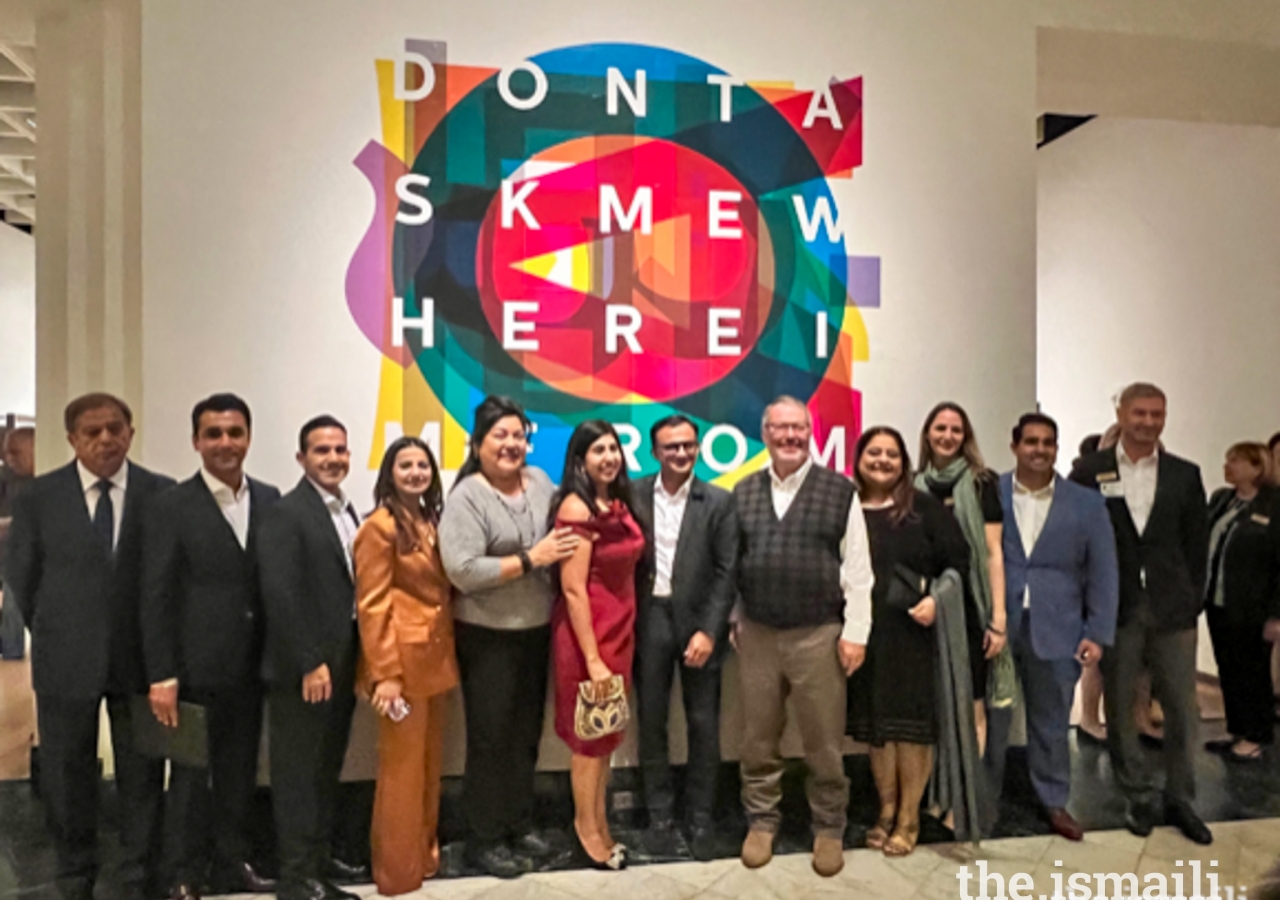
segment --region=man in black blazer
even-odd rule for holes
[[[147,691],[139,638],[138,614],[143,516],[149,501],[174,482],[126,460],[133,434],[131,410],[123,400],[99,392],[72,400],[63,417],[76,461],[36,479],[15,501],[5,577],[6,596],[17,603],[32,633],[33,671],[40,735],[40,786],[57,855],[57,882],[63,896],[71,900],[90,900],[98,873],[98,747],[99,707],[105,698],[110,719],[116,787],[120,802],[123,853],[118,878],[126,897],[141,900],[156,870],[164,762],[145,758],[135,750],[129,699]]]
[[[1192,757],[1197,740],[1198,714],[1195,695],[1197,619],[1203,604],[1208,548],[1208,529],[1204,489],[1199,467],[1164,451],[1159,444],[1166,416],[1166,395],[1154,384],[1136,383],[1122,391],[1117,413],[1121,434],[1119,445],[1081,458],[1070,478],[1104,495],[1115,533],[1120,575],[1120,599],[1114,648],[1102,658],[1109,747],[1117,782],[1128,799],[1126,826],[1135,834],[1146,837],[1161,818],[1156,784],[1143,756],[1134,711],[1135,686],[1144,667],[1151,671],[1153,692],[1165,713],[1164,757],[1166,772],[1163,818],[1197,843],[1210,844],[1213,836],[1191,806],[1196,792]]]
[[[330,415],[308,421],[301,430],[297,458],[305,474],[294,489],[282,498],[263,528],[263,540],[272,550],[262,561],[261,580],[267,615],[266,677],[269,685],[269,734],[271,778],[281,872],[279,900],[336,900],[357,896],[336,887],[331,878],[350,879],[359,875],[356,869],[331,857],[339,780],[355,704],[354,685],[358,650],[351,548],[360,521],[341,486],[350,468],[346,428]]]
[[[636,481],[633,500],[646,536],[645,562],[637,568],[637,680],[641,760],[650,825],[645,848],[655,855],[672,855],[679,850],[679,836],[674,826],[674,794],[668,749],[668,719],[673,673],[679,667],[687,723],[688,755],[685,782],[685,811],[690,829],[690,846],[696,858],[704,860],[714,857],[713,811],[717,773],[720,762],[719,727],[721,664],[728,641],[728,617],[736,596],[735,573],[738,550],[738,525],[732,495],[693,476],[699,446],[697,425],[680,414],[659,420],[650,430],[651,450],[660,463],[660,473]]]
[[[208,731],[209,769],[197,768],[172,761],[166,817],[165,866],[173,900],[198,899],[209,868],[206,847],[212,841],[216,857],[211,880],[217,892],[267,892],[275,886],[252,867],[249,833],[262,722],[261,652],[262,616],[257,574],[258,530],[263,517],[280,496],[276,488],[249,478],[242,468],[250,445],[252,421],[248,405],[234,394],[216,394],[198,403],[192,411],[193,446],[203,460],[199,473],[161,495],[150,509],[145,528],[142,610],[142,632],[152,712],[161,723],[174,728],[179,724],[179,700],[204,707]]]

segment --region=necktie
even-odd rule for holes
[[[109,558],[114,558],[114,509],[110,491],[112,485],[108,479],[100,479],[95,486],[99,493],[99,498],[92,521],[92,527],[97,540]]]

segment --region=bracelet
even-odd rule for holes
[[[992,626],[988,626],[986,630],[997,636],[1003,637],[1006,636],[1006,632],[1002,630],[997,629]]]
[[[533,564],[529,555],[526,551],[522,549],[517,554],[522,567],[522,573],[526,575],[531,572],[533,568]]]

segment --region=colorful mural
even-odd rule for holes
[[[487,393],[507,394],[525,403],[535,427],[530,459],[558,477],[568,434],[584,418],[603,417],[618,426],[634,474],[657,467],[646,448],[649,425],[677,411],[699,421],[705,439],[698,474],[726,483],[761,461],[760,418],[764,404],[782,392],[807,400],[815,420],[815,446],[822,461],[846,472],[861,423],[861,398],[853,382],[854,362],[867,359],[868,343],[859,308],[879,305],[879,259],[849,255],[829,179],[850,178],[862,162],[863,94],[861,79],[834,80],[815,90],[741,80],[708,63],[668,49],[628,44],[595,44],[552,50],[502,69],[452,64],[442,42],[408,40],[398,58],[375,63],[383,131],[354,160],[376,194],[373,219],[349,266],[345,292],[355,324],[382,353],[382,374],[371,466],[400,431],[424,434],[439,450],[446,470],[462,464],[472,412]]]

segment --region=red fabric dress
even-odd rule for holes
[[[643,533],[622,501],[615,500],[610,509],[585,522],[565,522],[557,519],[555,528],[570,527],[589,540],[593,540],[587,587],[593,627],[601,658],[611,671],[622,675],[628,688],[631,684],[635,642],[636,603],[634,579],[635,567],[643,552],[645,543]],[[578,684],[590,676],[571,624],[565,599],[562,591],[556,598],[551,620],[556,702],[555,722],[556,732],[575,754],[593,757],[609,756],[623,740],[622,732],[593,741],[583,741],[576,736],[574,726]]]

